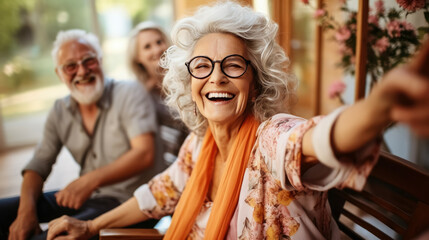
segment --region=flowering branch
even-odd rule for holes
[[[382,0],[377,0],[374,5],[374,9],[370,9],[368,20],[368,39],[367,68],[368,72],[372,77],[372,85],[386,72],[400,64],[406,62],[420,45],[420,40],[425,34],[429,33],[429,27],[420,27],[417,31],[412,24],[402,19],[402,16],[407,16],[421,9],[424,11],[425,21],[429,24],[429,4],[424,0],[397,0],[401,9],[386,9]],[[338,65],[344,69],[345,71],[354,75],[355,68],[356,46],[357,22],[357,12],[349,9],[346,1],[344,1],[340,10],[346,14],[346,20],[342,23],[337,21],[326,11],[324,6],[318,9],[310,5],[309,0],[302,0],[303,3],[315,9],[314,16],[317,21],[321,25],[323,30],[335,30],[334,39],[339,45],[339,50],[342,57]]]

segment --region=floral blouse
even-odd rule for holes
[[[362,188],[371,169],[375,165],[379,149],[377,144],[369,144],[355,153],[347,156],[348,160],[340,162],[336,159],[319,159],[320,154],[323,158],[326,154],[316,153],[320,162],[334,161],[339,165],[335,168],[328,167],[321,163],[307,170],[305,174],[301,176],[302,139],[305,132],[323,119],[318,117],[307,120],[286,114],[277,114],[261,124],[257,132],[257,137],[242,183],[239,200],[227,234],[225,239],[339,239],[339,231],[335,222],[332,218],[326,190],[333,187],[351,187],[358,190]],[[201,147],[202,139],[191,133],[182,146],[177,160],[170,167],[136,190],[135,194],[141,210],[147,215],[154,218],[159,218],[173,213],[179,199],[190,176]],[[207,198],[189,234],[189,239],[203,239],[205,229],[213,203]],[[325,136],[317,136],[313,135],[313,144],[317,144],[318,139],[330,139]],[[324,126],[331,127],[335,121],[336,115],[329,120]],[[221,194],[220,188],[217,194]]]

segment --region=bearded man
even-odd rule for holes
[[[0,238],[19,239],[45,239],[47,234],[41,231],[39,223],[49,221],[63,215],[73,216],[80,219],[91,219],[114,208],[132,196],[134,190],[149,179],[157,172],[154,145],[154,135],[157,129],[155,110],[148,94],[138,82],[122,81],[118,82],[104,77],[101,63],[102,53],[97,37],[82,30],[69,30],[58,33],[51,55],[56,65],[55,72],[70,91],[70,95],[56,101],[48,116],[45,126],[43,139],[37,147],[33,157],[23,170],[23,180],[20,197],[0,200]],[[43,193],[43,183],[49,175],[59,152],[63,146],[67,148],[81,168],[78,178],[59,191]],[[150,173],[142,171],[150,166]]]

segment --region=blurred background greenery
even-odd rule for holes
[[[6,145],[11,145],[10,139],[13,128],[19,128],[17,119],[30,118],[35,114],[41,114],[45,116],[56,98],[66,95],[68,91],[55,74],[53,62],[50,53],[57,31],[78,28],[95,33],[100,38],[104,52],[103,65],[106,75],[118,79],[128,79],[132,78],[127,68],[125,58],[125,52],[129,31],[138,23],[145,20],[155,20],[169,32],[174,18],[173,7],[173,0],[72,0],[0,0],[0,129],[3,124]]]

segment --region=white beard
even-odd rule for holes
[[[72,97],[80,104],[84,105],[88,105],[96,103],[101,97],[103,94],[104,87],[104,83],[102,79],[97,75],[96,74],[92,74],[85,79],[79,78],[75,78],[71,84],[70,88],[71,94]],[[81,81],[90,81],[88,80],[92,78],[95,78],[95,85],[81,86],[79,86],[79,90],[76,86],[76,82]]]

